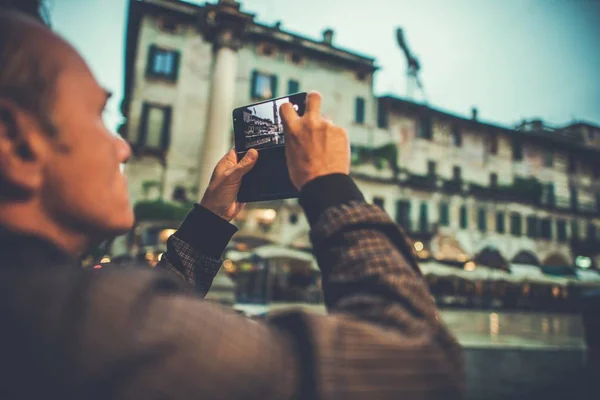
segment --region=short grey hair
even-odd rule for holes
[[[32,39],[28,38],[28,24],[21,19],[28,17],[46,25],[40,11],[40,0],[0,0],[0,98],[7,98],[36,117],[42,128],[49,133],[55,133],[55,128],[50,119],[56,79],[58,73],[57,66],[47,54],[37,48]]]

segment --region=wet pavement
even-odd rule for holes
[[[441,317],[463,346],[472,348],[487,347],[497,347],[519,349],[585,349],[584,334],[581,317],[575,314],[499,311],[469,310],[454,310],[442,309],[440,313]],[[325,313],[324,305],[316,305],[285,303],[274,303],[268,308],[272,311],[277,311],[300,307],[319,313]],[[242,308],[250,314],[256,314],[268,311],[266,306],[243,306],[239,305],[235,308]]]

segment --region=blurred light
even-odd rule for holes
[[[464,268],[465,271],[474,271],[476,268],[476,264],[472,261],[465,263]]]
[[[466,262],[468,258],[469,257],[465,254],[460,254],[457,258],[459,262]]]
[[[145,259],[148,261],[152,261],[154,260],[154,256],[153,253],[149,252],[148,251],[145,255]]]
[[[554,286],[552,289],[552,294],[554,297],[558,297],[560,296],[560,292],[561,292],[559,287],[558,286]]]
[[[235,272],[236,269],[232,261],[228,259],[227,259],[223,261],[223,266],[226,272],[231,273]]]
[[[260,222],[269,224],[273,222],[273,221],[276,217],[277,213],[274,209],[258,209],[260,210],[256,210],[257,220],[258,218]]]
[[[490,316],[490,334],[493,338],[494,337],[498,336],[499,332],[499,317],[497,313],[491,313]]]
[[[165,229],[161,231],[159,236],[161,243],[166,243],[169,237],[175,233],[177,231],[174,229]]]
[[[575,262],[576,266],[581,267],[579,268],[587,269],[591,267],[592,266],[592,262],[591,258],[583,256],[577,256]]]
[[[160,253],[158,256],[158,261],[161,261],[164,254],[165,253]]]
[[[415,242],[414,245],[415,250],[418,252],[422,251],[424,248],[424,246],[422,242],[418,241],[419,242]]]
[[[542,318],[541,324],[542,332],[545,334],[547,334],[549,331],[550,326],[548,318],[544,317],[545,318]]]
[[[247,251],[249,247],[246,243],[237,243],[235,246],[236,250],[241,251]]]
[[[99,264],[97,265],[96,265],[92,268],[95,269],[101,269],[102,267],[103,266]]]
[[[100,260],[100,263],[107,263],[111,262],[111,261],[110,257],[106,256],[104,257]]]

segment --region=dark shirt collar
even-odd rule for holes
[[[0,266],[20,267],[59,266],[74,265],[75,259],[58,247],[49,241],[40,237],[13,231],[1,226],[0,227]]]

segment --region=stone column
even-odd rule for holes
[[[220,0],[219,3],[206,5],[200,21],[200,28],[206,39],[213,42],[213,64],[207,116],[204,135],[199,154],[198,190],[197,201],[200,201],[209,183],[212,172],[218,161],[233,144],[232,133],[232,118],[231,114],[234,104],[238,57],[238,51],[247,26],[253,21],[253,15],[240,12],[240,6],[235,0]]]

